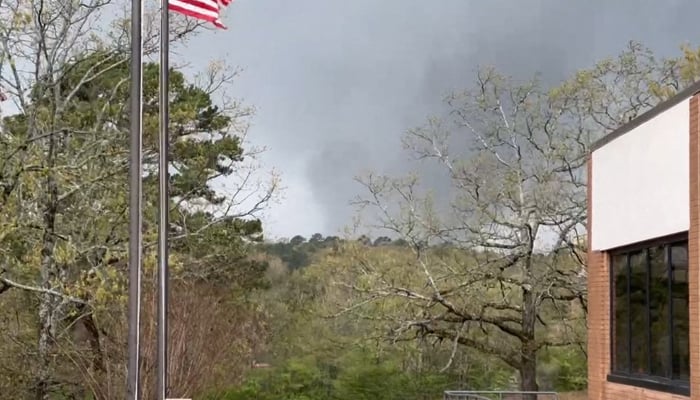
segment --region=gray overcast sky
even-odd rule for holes
[[[504,72],[524,79],[539,71],[547,82],[557,82],[577,70],[621,51],[629,40],[639,40],[661,55],[677,55],[680,43],[700,44],[700,2],[693,0],[348,0],[236,0],[223,16],[229,31],[203,33],[180,54],[190,60],[206,60],[220,56],[246,69],[236,85],[236,94],[259,109],[251,134],[252,142],[271,147],[263,161],[281,170],[286,191],[284,201],[269,212],[266,227],[268,237],[290,237],[299,233],[307,236],[315,232],[336,235],[354,214],[348,203],[360,190],[352,178],[362,171],[405,172],[412,167],[398,142],[406,129],[420,125],[428,115],[441,111],[442,96],[451,90],[471,86],[477,65],[494,65]]]

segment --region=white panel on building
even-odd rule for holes
[[[597,149],[592,154],[592,250],[604,250],[689,230],[689,98],[656,116],[648,121]]]

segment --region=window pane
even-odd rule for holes
[[[627,270],[627,255],[615,255],[611,261],[614,281],[614,293],[613,306],[615,311],[614,318],[613,329],[614,347],[615,351],[613,355],[613,370],[620,372],[629,372],[628,354],[629,348],[629,342],[628,340],[629,334],[628,330],[629,316],[627,290],[628,289]]]
[[[652,375],[671,378],[671,345],[670,316],[669,275],[665,247],[654,247],[649,249],[650,274],[649,297],[650,302],[649,307],[651,342],[652,347],[650,371]]]
[[[631,356],[631,373],[649,374],[648,358],[649,352],[647,310],[647,294],[646,290],[647,280],[647,266],[646,251],[630,253],[630,302],[631,330],[631,346],[633,350]]]
[[[673,300],[673,379],[689,380],[689,323],[688,296],[689,296],[687,275],[688,269],[688,259],[687,244],[681,245],[675,245],[671,247],[671,256],[673,276],[673,288],[672,292]]]

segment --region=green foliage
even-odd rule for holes
[[[553,348],[544,350],[540,356],[541,361],[539,374],[542,386],[561,392],[577,391],[584,390],[587,386],[587,363],[584,355],[580,348],[570,347],[563,348]]]
[[[0,206],[4,211],[0,217],[0,278],[12,283],[11,292],[27,290],[32,295],[25,298],[2,294],[2,320],[16,314],[18,327],[0,331],[0,343],[18,342],[22,346],[2,346],[1,351],[42,367],[20,370],[17,364],[3,374],[17,383],[17,398],[24,398],[32,391],[52,391],[51,395],[74,397],[87,391],[100,398],[123,391],[126,306],[126,244],[128,240],[127,207],[129,70],[126,55],[116,50],[75,51],[69,63],[54,66],[56,74],[31,84],[29,101],[19,114],[4,117],[0,149]],[[181,288],[173,307],[173,329],[191,310],[202,306],[197,299],[215,302],[221,307],[196,314],[203,330],[215,323],[210,332],[227,332],[216,339],[227,345],[204,360],[189,353],[207,354],[206,346],[216,341],[190,341],[203,331],[189,330],[189,336],[173,334],[176,340],[190,340],[179,357],[190,360],[189,371],[207,372],[192,385],[190,376],[174,375],[173,383],[195,391],[236,382],[243,366],[236,370],[229,365],[250,356],[253,338],[261,342],[264,335],[261,311],[246,301],[249,292],[264,286],[267,263],[249,258],[251,244],[262,240],[262,222],[254,214],[264,207],[275,187],[262,185],[258,194],[250,186],[237,188],[246,196],[261,196],[253,211],[240,209],[241,199],[217,189],[216,179],[236,177],[247,172],[239,128],[244,127],[249,110],[236,104],[214,104],[216,85],[226,85],[225,77],[210,75],[214,88],[191,83],[180,71],[171,71],[171,196],[171,260],[173,287]],[[148,287],[155,261],[157,178],[153,168],[157,151],[157,122],[158,64],[145,65],[144,150],[144,250],[145,282]],[[40,337],[50,337],[53,332],[62,332],[58,339],[40,347]],[[153,349],[145,349],[145,363],[153,361]],[[59,295],[36,295],[46,289]],[[216,373],[227,364],[227,376]]]
[[[301,269],[284,268],[283,272],[277,271],[270,287],[262,293],[262,301],[269,313],[273,340],[268,346],[264,354],[265,361],[271,363],[272,368],[253,371],[240,387],[211,395],[211,399],[291,399],[295,398],[322,399],[438,399],[444,390],[458,388],[492,390],[510,387],[513,375],[512,369],[500,362],[468,349],[459,349],[454,356],[452,342],[430,343],[406,342],[393,343],[379,339],[383,328],[380,318],[394,306],[386,303],[383,308],[367,309],[366,319],[357,319],[352,314],[328,315],[337,312],[336,304],[351,293],[328,282],[343,276],[343,270],[338,268],[353,259],[344,248],[358,246],[359,251],[372,255],[378,260],[396,260],[396,270],[386,263],[387,273],[399,276],[402,259],[411,257],[411,249],[391,246],[374,246],[374,241],[342,240],[337,248],[308,250],[312,264]],[[306,244],[306,240],[292,239],[297,248]],[[453,356],[453,362],[450,368],[442,370]],[[442,246],[439,251],[450,253],[450,248]],[[277,265],[277,261],[270,261],[270,265]]]
[[[283,241],[268,243],[261,247],[261,251],[274,256],[278,257],[292,270],[303,268],[310,265],[313,261],[314,254],[321,252],[328,249],[337,249],[343,244],[349,241],[335,236],[329,236],[325,237],[319,233],[314,233],[309,240],[299,234],[295,236],[287,242]],[[374,241],[365,234],[353,241],[369,246],[376,247],[386,246],[405,247],[409,244],[403,239],[393,240],[386,236],[377,237]]]
[[[361,400],[397,400],[409,398],[418,400],[423,399],[433,399],[439,396],[446,388],[450,387],[451,378],[450,374],[442,374],[435,370],[429,371],[412,371],[403,369],[396,358],[385,360],[374,360],[356,353],[356,361],[348,366],[340,376],[336,385],[337,398],[344,400],[356,399]]]
[[[435,373],[413,374],[402,370],[395,362],[388,361],[356,360],[361,355],[355,354],[355,364],[347,360],[340,366],[319,365],[310,358],[289,360],[284,366],[255,374],[242,387],[222,393],[209,395],[211,400],[296,400],[300,399],[317,400],[325,399],[342,400],[368,400],[433,399],[439,396],[448,385],[449,375]]]
[[[279,257],[291,270],[299,269],[308,266],[312,260],[313,254],[324,249],[334,248],[340,241],[339,237],[329,236],[325,238],[320,234],[316,233],[308,241],[303,236],[299,235],[295,236],[288,242],[266,243],[261,250],[269,254]]]
[[[283,367],[269,370],[264,370],[253,375],[241,388],[216,395],[210,395],[210,399],[233,400],[300,400],[329,399],[332,391],[332,382],[326,371],[323,371],[307,359],[290,359]]]

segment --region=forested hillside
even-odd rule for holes
[[[401,398],[436,399],[446,387],[466,387],[475,389],[518,388],[517,372],[498,356],[499,349],[508,347],[508,340],[495,340],[487,353],[462,346],[447,338],[420,334],[392,326],[395,321],[419,310],[412,310],[400,301],[388,298],[372,304],[356,294],[357,286],[368,287],[367,272],[372,267],[385,270],[382,274],[407,283],[421,280],[420,271],[410,267],[414,255],[407,243],[386,237],[347,239],[315,235],[308,240],[298,235],[288,241],[260,245],[260,257],[268,262],[269,290],[259,292],[259,299],[269,314],[270,341],[256,355],[255,367],[242,387],[225,395],[224,399],[396,399]],[[582,351],[584,315],[581,307],[575,306],[565,311],[543,306],[542,318],[552,322],[541,328],[551,340],[566,342],[566,346],[543,350],[540,354],[539,378],[543,388],[570,391],[585,388],[585,355]],[[430,250],[438,258],[458,258],[467,263],[485,254],[465,254],[454,248],[440,246]],[[490,327],[476,325],[463,333],[464,339],[475,340],[494,333]],[[487,290],[493,303],[503,301],[499,290]],[[475,296],[472,301],[478,309],[484,300]],[[361,266],[360,276],[356,275],[355,266]]]

